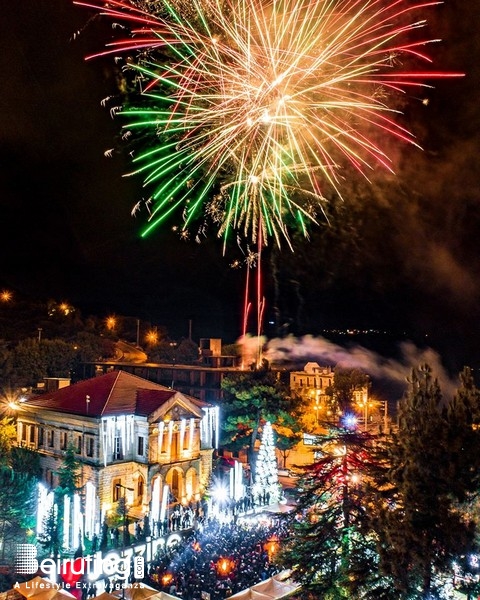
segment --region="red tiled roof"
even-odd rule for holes
[[[28,401],[29,406],[66,413],[95,417],[125,414],[135,414],[139,416],[147,416],[175,395],[176,391],[123,371],[113,371],[106,374],[62,388],[54,392],[43,394]],[[209,406],[197,399],[189,397],[187,398],[199,406]]]

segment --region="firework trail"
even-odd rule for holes
[[[134,91],[122,107],[116,107],[113,113],[124,119],[125,136],[136,140],[138,151],[134,156],[132,173],[142,177],[151,199],[146,236],[175,212],[183,215],[181,232],[185,233],[195,221],[212,223],[225,243],[235,234],[265,246],[271,237],[280,246],[283,240],[291,247],[291,231],[300,230],[307,237],[309,224],[316,223],[329,196],[342,196],[342,182],[352,169],[366,178],[378,165],[392,172],[393,166],[385,148],[387,138],[417,146],[414,136],[402,125],[398,98],[413,93],[417,95],[435,78],[457,75],[418,69],[418,65],[431,63],[425,47],[434,40],[422,38],[424,9],[441,3],[432,1],[414,3],[404,0],[267,0],[194,0],[186,6],[171,0],[141,0],[121,1],[109,0],[104,3],[74,2],[97,10],[113,19],[126,37],[114,40],[100,55],[125,56],[125,67],[135,74]]]

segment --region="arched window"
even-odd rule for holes
[[[144,491],[144,478],[140,475],[137,482],[137,498],[139,503],[141,503],[143,499]]]

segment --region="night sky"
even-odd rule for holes
[[[221,246],[213,235],[200,244],[182,241],[167,228],[146,239],[140,239],[141,217],[131,217],[132,206],[146,195],[139,180],[122,177],[128,170],[128,157],[116,151],[111,159],[103,154],[114,146],[120,126],[101,105],[101,100],[117,91],[112,69],[105,60],[85,62],[84,55],[101,49],[110,32],[110,24],[88,23],[90,13],[66,0],[18,0],[3,4],[0,22],[2,87],[0,96],[1,286],[32,297],[67,300],[86,313],[105,314],[111,312],[139,316],[166,327],[174,336],[188,335],[188,319],[193,319],[193,337],[221,337],[231,342],[240,334],[244,271],[230,268],[236,249],[223,256]],[[433,346],[450,367],[480,366],[479,326],[480,236],[479,200],[480,150],[480,49],[479,45],[480,1],[447,0],[444,5],[428,11],[429,37],[443,39],[428,51],[434,57],[436,69],[465,72],[465,78],[434,82],[434,87],[421,97],[406,98],[404,119],[424,149],[393,148],[396,177],[373,173],[372,184],[348,178],[344,204],[332,208],[332,219],[313,230],[309,242],[296,242],[295,251],[268,249],[264,257],[267,299],[266,322],[271,336],[315,334],[337,327],[369,327],[388,330],[402,338]]]

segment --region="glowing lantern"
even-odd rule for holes
[[[219,575],[225,577],[229,575],[235,566],[235,562],[228,558],[221,557],[216,564],[217,572]]]

